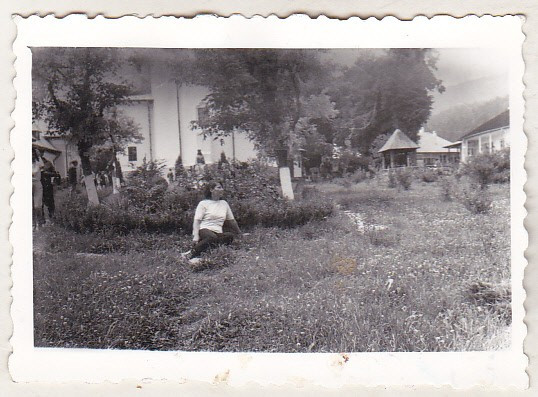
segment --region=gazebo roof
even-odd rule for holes
[[[417,149],[419,146],[414,142],[404,133],[400,129],[396,129],[383,146],[378,152],[382,152],[391,150],[402,149]]]

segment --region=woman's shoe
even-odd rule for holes
[[[190,264],[195,265],[193,264],[198,264],[202,259],[198,257],[194,257],[196,258],[191,258],[189,261]]]

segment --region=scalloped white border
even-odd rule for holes
[[[16,123],[10,138],[16,156],[12,164],[14,193],[10,200],[14,213],[9,237],[13,248],[13,302],[11,310],[14,326],[9,367],[13,379],[20,382],[37,381],[57,382],[75,381],[92,382],[153,379],[181,382],[190,381],[217,383],[223,378],[229,386],[240,386],[253,382],[263,385],[318,385],[328,387],[359,385],[371,386],[448,385],[457,388],[477,386],[523,388],[529,384],[525,371],[527,362],[522,346],[525,333],[523,302],[525,295],[522,285],[525,260],[523,253],[527,246],[527,234],[523,226],[525,195],[523,191],[526,175],[523,165],[526,143],[523,127],[524,104],[522,79],[524,67],[521,50],[524,37],[521,31],[522,20],[517,17],[468,16],[459,20],[445,15],[432,18],[418,17],[411,21],[401,21],[394,17],[361,19],[354,17],[343,21],[320,17],[315,19],[302,15],[293,16],[286,19],[254,17],[250,19],[237,15],[227,18],[200,16],[190,19],[172,17],[107,19],[99,16],[91,20],[82,15],[73,15],[60,19],[45,17],[16,18],[18,35],[13,47],[17,58],[15,65],[17,76],[14,82],[17,93],[16,106],[12,116]],[[439,353],[351,353],[347,363],[343,364],[340,354],[196,353],[33,348],[32,317],[32,272],[30,196],[31,62],[30,46],[89,46],[207,48],[234,47],[256,48],[267,47],[289,48],[424,47],[438,48],[459,47],[486,47],[511,49],[512,79],[510,100],[512,139],[512,245],[513,327],[511,349],[499,352]]]

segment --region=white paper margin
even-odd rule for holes
[[[472,386],[525,388],[529,385],[526,373],[527,358],[523,353],[523,342],[526,332],[523,305],[525,294],[522,286],[527,236],[523,223],[525,195],[522,189],[527,177],[523,165],[526,143],[523,127],[524,104],[522,79],[524,67],[521,48],[524,36],[521,32],[522,20],[518,17],[467,17],[459,19],[443,16],[431,18],[418,17],[411,21],[400,21],[395,17],[361,20],[355,17],[344,21],[295,15],[287,19],[233,16],[229,18],[199,16],[193,19],[161,17],[107,19],[100,17],[90,20],[80,14],[61,19],[46,17],[16,18],[18,35],[14,44],[16,76],[14,83],[17,93],[16,106],[12,116],[16,123],[10,137],[15,156],[12,164],[14,193],[11,198],[13,221],[9,236],[13,249],[12,280],[13,353],[9,359],[10,374],[16,382],[46,381],[51,382],[92,382],[154,379],[180,382],[195,381],[218,383],[224,380],[230,386],[242,386],[252,382],[262,385],[318,385],[328,387],[359,385],[369,386],[448,385],[457,388],[467,388]],[[64,46],[190,48],[396,48],[476,48],[483,47],[508,49],[511,55],[511,91],[510,95],[511,125],[512,286],[513,308],[512,344],[510,350],[491,352],[439,353],[351,353],[346,363],[339,354],[202,353],[93,350],[85,349],[50,349],[33,347],[31,197],[30,157],[31,137],[31,59],[30,46]]]

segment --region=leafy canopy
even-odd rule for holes
[[[119,146],[130,140],[139,140],[138,127],[129,119],[118,112],[117,106],[123,104],[131,91],[130,84],[118,77],[125,60],[116,49],[108,48],[33,48],[34,94],[34,119],[44,119],[48,125],[49,132],[64,136],[83,150],[112,141]]]
[[[356,61],[351,67],[345,68],[337,82],[331,86],[330,93],[339,111],[337,122],[339,132],[337,139],[341,145],[348,138],[353,146],[357,147],[364,153],[368,153],[376,137],[393,131],[398,128],[407,134],[411,139],[416,140],[419,129],[428,120],[433,102],[432,91],[444,92],[444,88],[434,73],[436,62],[435,54],[431,50],[423,49],[388,49],[375,53],[366,50],[360,53]]]
[[[196,126],[203,128],[204,135],[216,137],[230,134],[237,130],[244,130],[261,151],[273,156],[277,150],[292,151],[300,147],[308,136],[316,133],[316,125],[312,120],[322,118],[329,119],[335,117],[337,113],[329,97],[321,91],[311,91],[308,84],[327,73],[315,52],[304,50],[284,50],[268,49],[254,50],[235,49],[233,50],[208,50],[197,53],[198,65],[204,83],[210,87],[210,94],[202,101],[208,112],[208,117]]]

